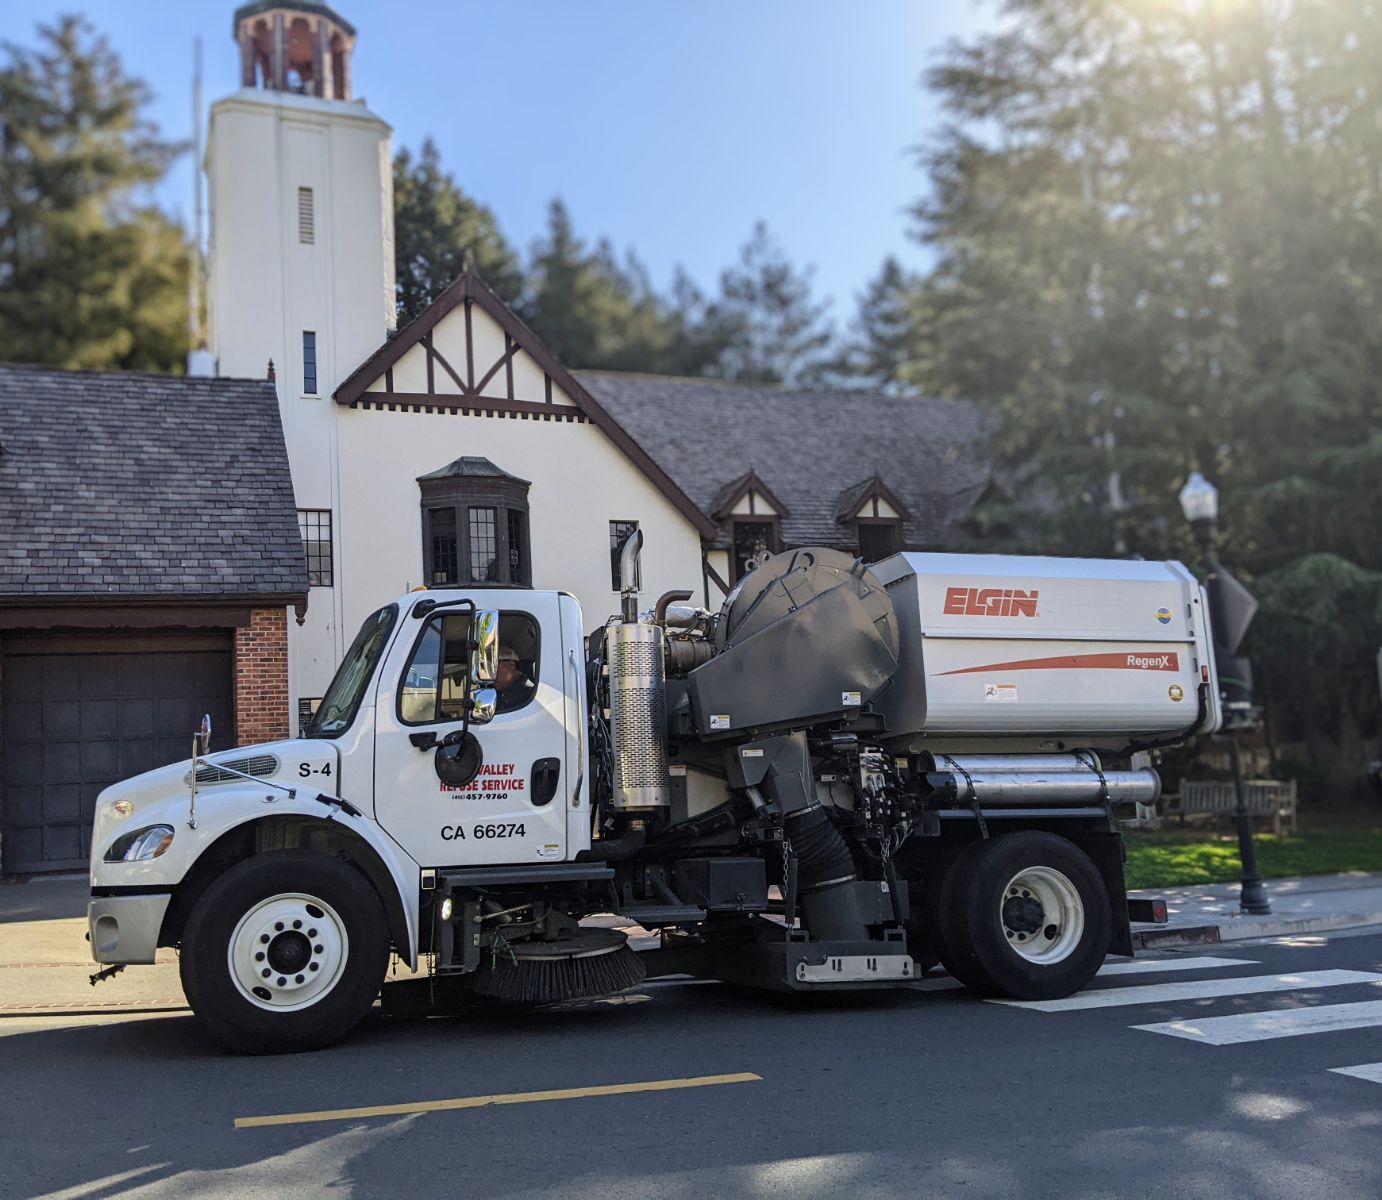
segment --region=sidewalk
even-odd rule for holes
[[[1197,930],[1217,930],[1217,936],[1203,936],[1184,940],[1221,941],[1335,931],[1382,924],[1382,872],[1356,872],[1343,874],[1269,880],[1264,883],[1273,912],[1266,916],[1250,916],[1239,913],[1239,884],[1210,884],[1187,887],[1138,890],[1128,893],[1134,897],[1166,900],[1169,919],[1167,926],[1134,924],[1135,943],[1139,934],[1148,935],[1146,944],[1174,944],[1174,934]]]
[[[184,1008],[186,1004],[179,981],[176,953],[160,949],[155,965],[132,969],[92,987],[88,977],[100,968],[92,961],[86,937],[86,906],[89,893],[88,877],[84,874],[38,877],[19,883],[0,883],[0,1016],[27,1013],[93,1012]]]

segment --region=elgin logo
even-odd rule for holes
[[[1036,617],[1039,590],[1024,591],[1009,589],[981,589],[954,587],[947,589],[943,610],[946,615],[1001,617],[1017,616]]]

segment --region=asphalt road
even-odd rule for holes
[[[677,1197],[1109,1196],[1378,1197],[1382,1182],[1382,935],[1204,947],[1123,964],[1057,1011],[980,1002],[938,980],[911,992],[780,1001],[705,983],[651,985],[623,1001],[507,1019],[371,1020],[345,1044],[317,1054],[256,1060],[221,1054],[186,1015],[0,1019],[0,1095],[4,1108],[0,1193],[7,1196],[216,1196]],[[509,1102],[375,1115],[348,1110],[383,1105],[417,1106],[498,1095]],[[591,1095],[589,1089],[723,1076],[697,1086]],[[1375,1080],[1335,1073],[1371,1064]],[[525,1093],[577,1091],[541,1100]]]

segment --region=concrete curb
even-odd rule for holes
[[[1226,941],[1307,933],[1326,932],[1382,925],[1382,911],[1375,910],[1370,912],[1299,918],[1259,918],[1247,917],[1231,918],[1219,926],[1221,940]]]
[[[1382,927],[1382,909],[1367,912],[1296,918],[1274,917],[1236,917],[1202,920],[1194,924],[1174,925],[1156,925],[1138,924],[1133,926],[1133,942],[1145,949],[1165,947],[1180,944],[1199,944],[1347,930],[1370,927]],[[1206,936],[1209,930],[1217,930],[1217,937]]]

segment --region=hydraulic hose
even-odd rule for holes
[[[617,837],[595,841],[590,848],[579,853],[576,860],[580,862],[614,862],[627,860],[637,854],[643,847],[646,841],[646,830],[641,827],[628,830]]]
[[[821,806],[815,806],[788,814],[784,820],[784,830],[797,861],[799,888],[803,894],[822,888],[856,880],[854,864],[846,843]]]

